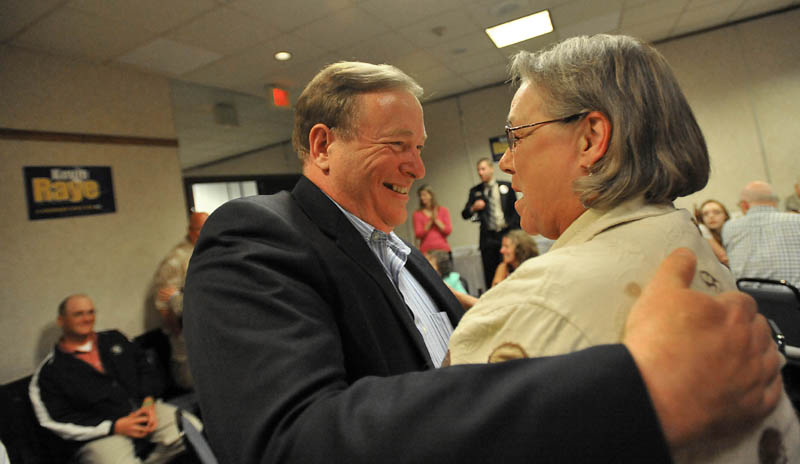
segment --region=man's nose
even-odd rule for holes
[[[410,176],[415,179],[421,179],[426,175],[426,170],[423,162],[421,156],[421,152],[418,150],[412,150],[410,154],[410,158],[404,165],[404,173]]]

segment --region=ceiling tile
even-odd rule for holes
[[[34,24],[16,37],[12,43],[23,46],[74,56],[80,56],[95,60],[105,60],[119,55],[153,38],[153,33],[125,22],[120,22],[106,19],[69,8],[61,8]]]
[[[126,54],[117,58],[117,61],[142,67],[149,70],[175,76],[191,71],[221,58],[220,54],[204,49],[166,39],[159,38]]]
[[[481,29],[466,12],[460,9],[456,9],[438,14],[420,21],[412,25],[400,28],[398,32],[416,45],[423,48],[432,47],[448,42],[459,37],[474,33]]]
[[[660,1],[647,3],[637,7],[627,8],[623,11],[621,22],[621,27],[624,27],[641,23],[650,22],[662,18],[681,13],[684,9],[689,0],[675,0],[673,1]]]
[[[618,32],[621,34],[629,35],[643,40],[649,42],[665,39],[669,36],[680,15],[681,14],[673,14],[648,22],[639,23],[621,27]]]
[[[291,91],[291,96],[294,100],[310,81],[321,69],[327,65],[342,60],[339,56],[332,54],[327,54],[302,63],[296,63],[292,66],[263,75],[259,80],[264,83],[268,83],[275,84],[288,89]]]
[[[55,8],[63,0],[39,0],[37,1],[10,1],[4,2],[0,16],[0,42],[6,41],[19,31]]]
[[[233,53],[276,36],[281,33],[264,25],[253,17],[229,8],[219,8],[206,13],[171,33],[167,37],[171,39],[224,54]]]
[[[459,56],[467,56],[490,51],[496,51],[497,49],[488,36],[483,30],[481,30],[443,43],[427,49],[434,56],[442,60],[449,60]]]
[[[429,101],[447,97],[448,96],[465,92],[473,88],[472,84],[462,78],[458,77],[458,78],[449,79],[428,83],[423,86],[425,90],[423,101]]]
[[[795,5],[800,5],[800,1],[794,0],[746,0],[732,16],[731,21],[748,18],[760,14]]]
[[[475,86],[483,86],[505,82],[508,78],[508,74],[505,67],[495,66],[491,66],[486,68],[481,69],[462,74],[463,78]]]
[[[723,1],[692,8],[692,6],[681,15],[674,27],[671,35],[675,36],[711,27],[725,23],[738,7],[736,3]]]
[[[598,18],[603,18],[604,23],[603,25],[607,30],[607,24],[610,18],[618,18],[622,9],[622,0],[577,0],[572,2],[556,7],[550,9],[551,18],[556,32],[560,32],[561,28],[566,28],[579,24],[588,25],[592,25],[592,21]],[[569,35],[575,35],[573,26]]]
[[[727,8],[727,4],[731,6],[737,8],[747,0],[690,0],[688,5],[686,9],[690,11],[700,7],[712,4],[716,4]]]
[[[385,32],[389,28],[372,15],[357,7],[352,7],[337,11],[322,19],[303,25],[296,29],[295,33],[305,38],[312,43],[332,51],[341,48],[346,47],[361,41],[366,40]]]
[[[466,73],[489,66],[495,66],[502,70],[504,70],[508,63],[507,57],[496,49],[475,54],[463,56],[459,55],[454,56],[450,59],[443,62],[450,69],[460,74]]]
[[[605,15],[599,16],[580,22],[566,24],[560,27],[556,31],[561,40],[571,37],[583,35],[591,35],[603,33],[610,33],[614,31],[619,27],[620,21],[621,10],[616,10]]]
[[[480,29],[484,29],[532,14],[547,8],[543,7],[536,9],[526,0],[508,0],[500,2],[479,2],[469,5],[465,8],[475,23]]]
[[[68,3],[70,7],[108,19],[123,22],[156,32],[164,32],[183,24],[202,13],[218,6],[214,0],[72,0]]]
[[[286,32],[292,31],[300,26],[327,16],[337,11],[355,4],[350,0],[236,0],[231,2],[232,7],[249,15],[256,16],[268,26]]]
[[[394,29],[414,23],[445,11],[461,8],[463,4],[462,0],[405,0],[401,1],[393,0],[366,0],[359,4],[359,7],[376,17],[382,20],[388,25]]]
[[[266,42],[249,48],[234,55],[227,56],[209,65],[183,75],[181,77],[191,81],[211,85],[226,87],[236,87],[270,73],[290,68],[296,65],[328,53],[293,34],[282,34],[279,36],[271,39]],[[294,58],[286,63],[274,59],[274,52],[285,50],[292,52]]]
[[[413,44],[403,37],[395,32],[389,32],[374,37],[369,40],[362,41],[347,47],[341,48],[336,52],[342,60],[355,60],[373,63],[387,63],[392,64],[395,57],[406,55],[413,52],[415,48]]]
[[[557,33],[549,33],[538,37],[504,47],[499,49],[506,57],[510,57],[516,54],[520,51],[534,52],[543,49],[559,40],[559,37]]]
[[[392,64],[409,74],[418,74],[429,69],[442,65],[442,62],[425,50],[418,50],[413,53],[396,58]]]
[[[437,67],[430,68],[423,71],[412,72],[408,72],[418,83],[424,87],[431,83],[450,80],[458,79],[458,75],[445,66],[435,66]]]

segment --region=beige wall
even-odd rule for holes
[[[795,10],[660,44],[656,46],[670,62],[688,98],[707,140],[711,157],[712,173],[708,186],[702,191],[676,201],[677,206],[690,208],[708,198],[716,198],[735,211],[739,190],[750,180],[761,179],[771,182],[781,198],[789,195],[800,168],[797,161],[800,155],[791,140],[800,130],[800,119],[794,116],[795,107],[800,100],[800,55],[797,51],[797,26],[800,22],[800,10]],[[454,229],[449,239],[452,246],[477,245],[478,225],[461,219],[460,212],[465,202],[468,188],[479,181],[475,169],[476,160],[489,155],[489,137],[501,135],[513,93],[506,84],[424,105],[426,126],[429,137],[423,156],[428,171],[422,183],[431,183],[440,203],[450,210]],[[287,166],[281,159],[269,160],[260,155],[236,160],[235,173],[268,173],[264,166]],[[204,174],[225,175],[234,173],[230,165],[205,167]],[[413,239],[410,221],[395,230],[404,238]],[[408,206],[409,216],[419,204],[413,196]],[[508,179],[507,175],[496,170],[497,178]]]
[[[0,233],[4,259],[0,260],[0,321],[0,383],[29,375],[59,333],[54,322],[59,301],[70,293],[85,292],[93,297],[98,313],[97,328],[118,328],[132,337],[144,331],[146,324],[143,302],[149,281],[161,257],[185,234],[186,221],[177,148],[122,145],[24,141],[0,139],[0,196],[5,206]],[[0,59],[0,127],[31,130],[165,138],[175,138],[167,80],[130,71],[50,57],[11,48],[1,48]],[[98,165],[111,167],[117,213],[57,219],[29,221],[23,183],[23,167],[40,165]]]

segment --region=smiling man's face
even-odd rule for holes
[[[405,91],[383,91],[360,95],[357,129],[355,135],[349,140],[335,134],[328,148],[331,181],[329,195],[344,208],[378,229],[387,233],[407,220],[406,206],[413,181],[425,176],[425,168],[420,156],[426,138],[422,108],[416,97]]]

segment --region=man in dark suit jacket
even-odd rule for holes
[[[497,267],[502,260],[500,252],[503,236],[510,230],[520,228],[520,218],[515,208],[516,196],[509,182],[495,180],[493,174],[493,164],[490,158],[481,158],[477,164],[477,171],[482,182],[472,187],[469,192],[468,200],[462,212],[462,218],[480,222],[480,231],[479,246],[481,253],[486,289],[490,288]]]
[[[294,142],[305,173],[292,192],[231,201],[218,209],[206,222],[191,260],[185,288],[184,323],[189,359],[209,440],[221,463],[312,462],[529,462],[534,457],[552,462],[670,462],[668,446],[700,438],[719,425],[760,417],[775,405],[772,399],[739,407],[744,398],[762,398],[778,376],[775,347],[754,354],[743,347],[770,346],[767,327],[740,316],[726,330],[708,331],[693,318],[674,317],[675,305],[686,307],[698,318],[726,319],[722,314],[755,314],[752,299],[728,294],[727,303],[687,290],[685,278],[677,288],[664,284],[647,289],[628,345],[603,346],[561,357],[437,369],[448,332],[462,314],[458,303],[420,253],[395,237],[391,229],[407,220],[406,205],[412,182],[426,173],[419,154],[426,138],[417,84],[393,66],[338,62],[323,69],[303,91],[296,106]],[[773,361],[772,369],[751,367],[753,357]],[[729,347],[722,338],[737,335],[746,342]],[[698,390],[714,392],[713,397],[695,394]]]

